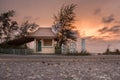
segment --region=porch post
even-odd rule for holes
[[[37,48],[37,42],[35,38],[34,40],[34,53],[38,52],[37,51],[36,48],[37,50],[36,46]]]

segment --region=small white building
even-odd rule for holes
[[[32,46],[33,51],[34,49],[34,53],[50,54],[56,53],[55,52],[55,46],[54,42],[55,44],[54,40],[56,37],[55,32],[54,34],[51,28],[46,28],[42,27],[40,28],[34,32],[28,35],[27,37],[30,38],[34,38],[33,44],[32,45],[27,47],[29,47],[31,48],[31,47]]]

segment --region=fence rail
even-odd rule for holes
[[[31,49],[19,49],[7,48],[0,48],[0,53],[11,54],[32,54],[33,52],[33,50]]]

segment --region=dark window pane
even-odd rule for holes
[[[52,46],[52,39],[44,39],[44,46]]]

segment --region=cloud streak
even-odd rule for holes
[[[25,15],[24,20],[31,20],[32,18],[32,16],[26,16]]]
[[[115,25],[110,28],[106,27],[102,27],[104,28],[98,30],[98,32],[102,33],[100,34],[108,33],[119,34],[120,32],[120,25]]]
[[[102,10],[99,8],[97,8],[94,12],[93,14],[96,15],[100,14]]]
[[[114,21],[115,20],[115,16],[112,14],[106,17],[103,17],[102,20],[103,23],[110,23]]]

